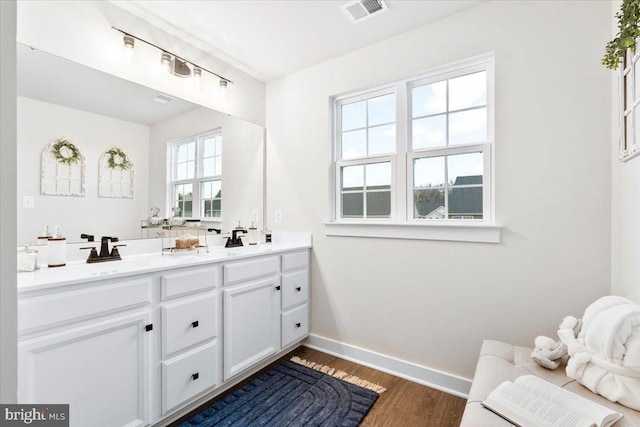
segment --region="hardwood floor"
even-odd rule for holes
[[[361,425],[365,427],[399,426],[404,427],[432,426],[437,427],[459,426],[465,406],[466,400],[401,378],[305,347],[300,347],[294,351],[292,355],[341,370],[371,382],[379,384],[387,388],[387,392],[382,393]]]
[[[440,427],[459,426],[465,406],[466,400],[401,378],[305,347],[300,347],[279,360],[287,360],[294,356],[341,370],[365,380],[381,385],[387,389],[378,399],[362,423],[362,427],[420,427],[424,426],[433,427]],[[270,368],[268,367],[251,377],[170,425],[175,426],[187,420],[217,400],[221,399],[248,383],[256,376]]]

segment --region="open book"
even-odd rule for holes
[[[523,427],[606,427],[610,426],[620,419],[623,415],[601,405],[579,396],[532,375],[519,376],[514,382],[506,381],[499,385],[487,398],[482,405],[510,422]]]

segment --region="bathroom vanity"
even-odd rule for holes
[[[123,261],[95,264],[73,263],[61,269],[45,269],[18,275],[19,381],[18,399],[20,403],[69,403],[71,426],[144,426],[173,420],[227,389],[293,349],[309,332],[309,241],[227,249],[213,247],[208,254],[169,256],[155,255],[125,256]]]

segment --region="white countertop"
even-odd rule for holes
[[[210,247],[208,253],[189,253],[163,254],[158,253],[141,255],[123,256],[123,260],[89,264],[83,261],[76,261],[68,263],[65,267],[51,268],[44,268],[31,272],[21,272],[17,274],[18,293],[22,293],[97,280],[109,279],[176,268],[196,266],[217,262],[231,261],[274,253],[279,253],[299,249],[306,249],[311,247],[310,242],[284,242],[232,248],[216,247]]]

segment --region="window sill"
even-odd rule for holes
[[[404,223],[382,222],[324,222],[325,236],[361,237],[407,239],[473,242],[490,243],[500,243],[502,226],[482,223],[426,224],[408,222]]]

